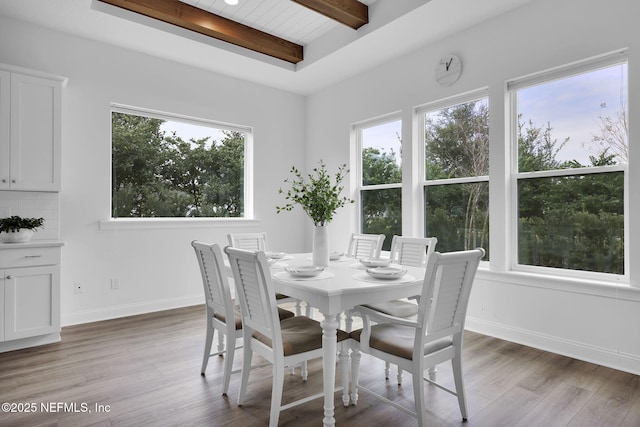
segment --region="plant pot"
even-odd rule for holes
[[[34,231],[30,229],[21,229],[17,231],[4,232],[0,232],[0,242],[7,243],[21,243],[30,241],[33,236]]]

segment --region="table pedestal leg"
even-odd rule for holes
[[[336,331],[339,324],[338,315],[332,315],[323,313],[324,317],[321,323],[323,334],[322,342],[323,346],[323,378],[324,400],[324,412],[323,425],[326,427],[335,425],[334,412],[334,394],[336,367],[337,341],[337,335]]]

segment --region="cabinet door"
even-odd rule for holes
[[[4,305],[5,311],[4,340],[11,340],[47,334],[60,331],[60,291],[59,266],[45,266],[41,267],[4,269]]]
[[[0,269],[0,305],[6,313],[5,304],[5,298],[4,271]],[[5,331],[4,312],[3,315],[0,315],[0,342],[4,341],[5,339],[4,335]]]
[[[12,73],[11,77],[10,176],[10,188],[16,190],[60,191],[61,131],[61,82],[30,76]]]
[[[9,188],[10,178],[10,119],[10,73],[6,71],[0,70],[0,190]]]

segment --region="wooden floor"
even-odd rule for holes
[[[203,306],[187,308],[64,328],[62,334],[62,343],[0,354],[0,402],[9,402],[21,413],[0,412],[0,426],[267,426],[270,398],[270,379],[251,385],[243,408],[235,405],[239,376],[233,374],[228,398],[220,394],[222,358],[212,357],[205,377],[200,375],[200,368],[205,326]],[[455,397],[432,386],[427,386],[426,399],[432,426],[494,427],[499,426],[621,426],[640,427],[640,377],[473,333],[467,333],[465,340],[465,379],[470,410],[469,421],[462,424]],[[344,407],[336,393],[336,425],[361,426],[416,426],[414,419],[363,394],[357,406]],[[406,377],[401,388],[393,381],[384,381],[382,362],[363,356],[361,376],[363,384],[400,403],[410,406],[413,398],[410,378]],[[322,387],[321,362],[310,362],[310,377],[305,384],[298,375],[287,375],[285,382],[285,399],[320,392]],[[321,426],[322,399],[281,413],[280,426]],[[451,369],[446,364],[439,367],[438,378],[451,384]],[[234,364],[239,367],[242,357],[241,351]]]

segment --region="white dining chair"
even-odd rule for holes
[[[322,340],[323,331],[320,323],[306,316],[296,316],[279,322],[277,317],[275,291],[264,252],[253,252],[226,246],[225,251],[228,256],[234,276],[241,307],[244,331],[244,357],[241,382],[238,398],[238,406],[243,404],[251,370],[252,356],[254,352],[272,364],[272,387],[269,426],[276,427],[281,411],[324,396],[323,392],[282,405],[285,367],[299,364],[308,360],[323,357]],[[348,340],[349,333],[337,330],[337,339],[341,354],[340,360],[343,382],[343,392],[347,394],[349,373],[347,363],[349,346],[344,342]]]
[[[390,251],[390,258],[394,263],[411,266],[424,267],[429,257],[435,250],[437,239],[436,237],[412,237],[393,235]],[[375,322],[378,321],[374,313],[377,311],[383,314],[396,317],[407,318],[414,316],[418,313],[418,304],[414,301],[419,299],[415,296],[407,299],[399,299],[377,303],[368,304],[364,306],[372,310],[370,314],[370,319]],[[390,379],[390,363],[385,361],[385,379]],[[397,383],[402,384],[402,369],[398,366],[397,377]]]
[[[239,307],[234,301],[231,295],[231,291],[225,270],[223,253],[219,245],[192,240],[191,244],[195,251],[201,273],[205,296],[207,324],[205,345],[200,374],[204,375],[210,358],[217,355],[222,356],[226,354],[224,365],[222,388],[222,394],[226,395],[228,391],[235,352],[237,339],[242,337],[242,321]],[[293,312],[279,308],[278,315],[280,319],[295,317]],[[215,331],[217,331],[219,340],[217,352],[211,354],[211,349]]]
[[[227,236],[229,245],[235,248],[243,249],[253,251],[261,251],[268,252],[269,250],[268,241],[266,232],[257,232],[253,233],[229,233]],[[276,296],[279,304],[288,303],[290,302],[295,304],[295,311],[296,315],[302,315],[302,302],[296,299],[283,294],[278,293]],[[307,305],[305,308],[305,315],[309,316],[312,308]]]
[[[403,265],[416,266],[421,267],[426,265],[428,257],[434,252],[438,239],[435,237],[412,237],[393,235],[390,251],[390,257],[393,262]]]
[[[352,233],[348,245],[347,256],[356,259],[379,258],[384,240],[386,236],[383,234],[366,234]]]
[[[266,232],[257,232],[253,233],[229,233],[227,236],[229,243],[232,247],[255,251],[269,251]]]
[[[357,259],[376,259],[380,258],[382,247],[386,236],[383,234],[372,234],[352,233],[349,239],[346,257]],[[346,310],[343,314],[346,331],[350,331],[353,323],[353,315],[351,310]]]
[[[462,356],[463,336],[466,313],[471,289],[479,263],[485,252],[482,248],[476,250],[442,253],[435,252],[429,257],[416,320],[387,316],[382,323],[372,324],[369,315],[372,310],[360,305],[357,310],[363,315],[363,328],[349,334],[356,344],[352,357],[352,403],[357,404],[358,392],[362,391],[417,418],[419,426],[423,427],[427,425],[427,416],[425,406],[424,381],[433,384],[457,397],[463,421],[467,420],[468,414],[463,381]],[[380,359],[397,365],[412,374],[415,407],[414,411],[374,392],[359,384],[359,372],[360,351]],[[448,388],[424,376],[424,370],[448,360],[452,362],[455,390]],[[382,315],[377,311],[373,313],[379,320]]]

